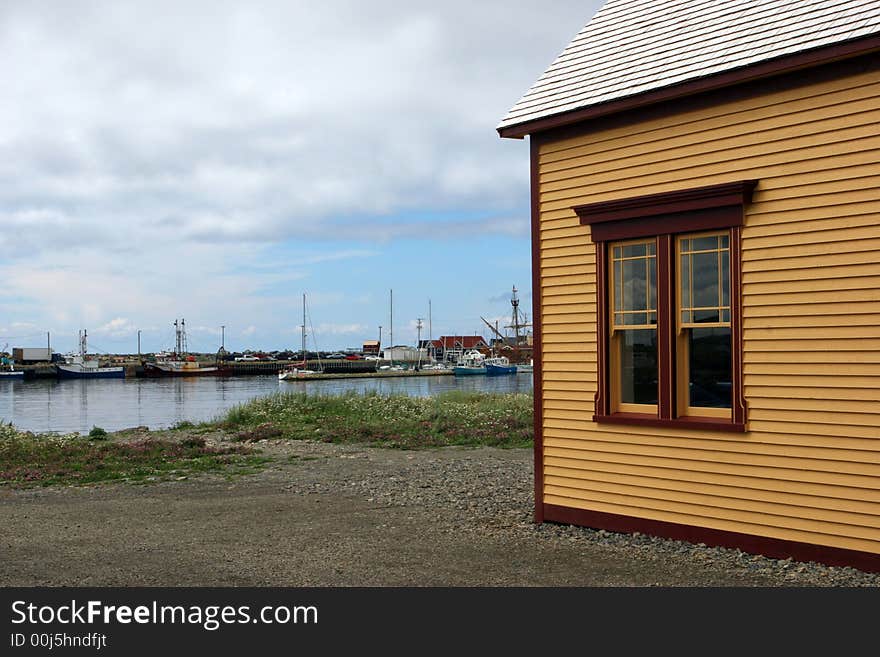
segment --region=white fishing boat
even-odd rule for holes
[[[59,378],[70,379],[97,378],[125,378],[124,366],[101,366],[98,357],[87,353],[87,331],[82,329],[79,333],[79,352],[65,355],[63,363],[54,365]]]
[[[454,375],[458,376],[477,375],[485,375],[487,371],[485,363],[485,356],[477,350],[469,350],[463,354],[456,364],[453,369]]]

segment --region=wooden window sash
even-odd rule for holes
[[[741,234],[745,204],[750,201],[757,181],[744,181],[709,187],[575,207],[582,224],[589,225],[596,250],[597,276],[597,312],[598,382],[593,420],[598,422],[666,427],[674,426],[709,430],[742,432],[746,430],[747,407],[744,396],[742,363]],[[676,299],[677,235],[699,236],[701,231],[719,232],[729,231],[728,247],[730,322],[695,323],[698,328],[729,327],[731,332],[731,410],[698,408],[699,414],[681,414],[678,401],[682,396],[677,355],[682,351],[676,343],[681,316]],[[610,272],[609,243],[648,237],[657,238],[657,307],[659,403],[655,412],[633,412],[628,408],[612,408],[611,380],[612,298],[609,284]]]

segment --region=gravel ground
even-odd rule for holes
[[[612,586],[877,587],[880,575],[850,569],[755,556],[738,551],[635,535],[532,522],[532,452],[524,449],[461,448],[409,451],[297,441],[263,441],[255,445],[275,460],[260,474],[232,478],[216,475],[139,485],[125,484],[21,490],[0,489],[1,586]],[[222,435],[208,436],[209,442],[222,442]]]

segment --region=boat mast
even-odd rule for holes
[[[87,352],[87,330],[82,330],[80,334],[80,353],[84,360]]]
[[[390,349],[390,363],[393,367],[393,288],[390,292],[390,335],[389,339]]]
[[[304,292],[303,297],[303,323],[301,327],[302,329],[302,362],[305,364],[307,360],[306,353],[306,295]]]

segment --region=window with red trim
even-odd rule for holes
[[[746,411],[742,383],[740,237],[745,205],[750,201],[754,180],[576,207],[582,224],[589,224],[597,252],[599,381],[594,419],[598,422],[656,425],[686,425],[715,430],[745,431]]]

